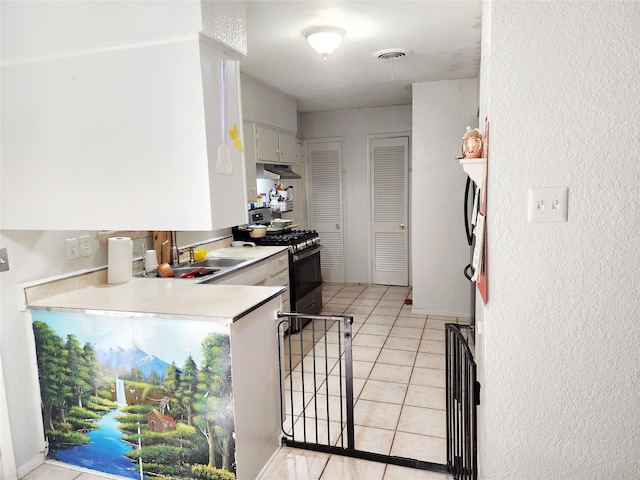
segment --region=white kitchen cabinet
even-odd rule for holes
[[[209,282],[213,284],[260,286],[264,285],[271,286],[289,286],[289,255],[287,251],[283,251],[266,259],[244,268],[237,272],[226,275],[217,280]],[[290,305],[288,288],[281,296],[283,307],[283,311],[288,311]]]
[[[280,163],[293,165],[298,164],[297,147],[296,139],[294,135],[283,133],[279,133]]]
[[[269,277],[267,285],[272,286],[289,286],[289,255],[287,251],[275,256],[268,261],[268,267]],[[290,301],[289,288],[281,295],[282,301],[282,312],[290,312]]]
[[[279,163],[280,161],[278,131],[262,126],[256,126],[256,136],[257,154],[256,161],[259,163]]]
[[[297,164],[297,151],[295,135],[279,131],[265,126],[256,125],[257,153],[256,162],[263,163],[273,164],[277,163],[288,164]]]
[[[215,42],[202,34],[195,33],[174,39],[71,54],[35,58],[3,59],[2,74],[1,228],[12,230],[156,230],[207,231],[246,223],[246,193],[243,155],[222,128],[221,60],[226,58],[226,130],[242,125],[238,61],[223,53]],[[218,150],[223,141],[230,147],[233,175],[220,175],[216,169]]]
[[[269,278],[268,265],[266,261],[262,261],[255,265],[244,268],[237,272],[226,275],[216,281],[210,283],[225,285],[237,285],[260,286],[268,284]]]

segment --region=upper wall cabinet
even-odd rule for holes
[[[84,51],[79,54],[41,56],[30,60],[4,61],[2,67],[1,228],[23,230],[193,230],[204,231],[246,223],[244,156],[229,134],[233,127],[242,128],[239,65],[219,44],[199,33],[160,41]],[[220,174],[218,152],[223,144],[230,150],[232,175]]]
[[[263,126],[256,126],[256,133],[257,154],[256,161],[259,163],[272,163],[297,164],[297,152],[296,139],[294,135],[282,132]]]

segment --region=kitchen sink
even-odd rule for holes
[[[221,268],[226,268],[237,267],[244,263],[249,263],[254,259],[242,258],[218,257],[213,257],[211,258],[207,258],[204,260],[196,262],[190,265],[190,267]]]
[[[184,278],[203,279],[210,280],[219,276],[233,271],[244,266],[244,264],[249,264],[255,260],[250,258],[213,257],[187,265],[177,266],[172,268],[175,277],[168,278]],[[154,273],[147,275],[152,278],[162,278],[158,275]],[[142,274],[138,274],[137,277],[142,277]]]
[[[191,266],[176,267],[172,269],[174,273],[174,278],[199,278],[212,275],[220,271],[220,268],[204,268],[201,270],[199,270],[200,266],[196,266],[190,265]],[[185,277],[181,276],[185,275]]]

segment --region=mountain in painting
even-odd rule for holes
[[[134,345],[127,349],[120,347],[113,347],[101,350],[97,352],[97,357],[99,361],[113,366],[116,370],[123,368],[130,370],[135,367],[139,368],[145,376],[149,376],[154,369],[160,378],[164,378],[165,371],[170,365],[166,362],[153,355],[148,354]]]

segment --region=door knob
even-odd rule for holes
[[[335,227],[338,231],[340,228],[340,224],[336,224]]]
[[[404,224],[400,224],[399,227],[402,231],[403,230],[405,229],[405,225]]]

